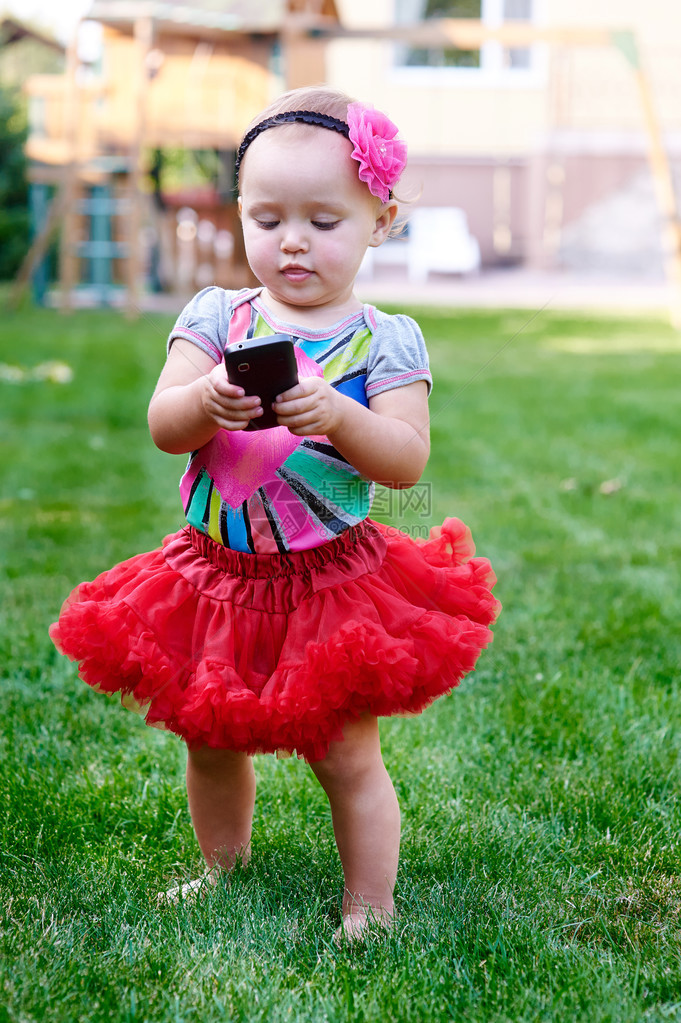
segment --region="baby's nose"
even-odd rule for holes
[[[285,230],[282,238],[281,245],[282,250],[289,252],[306,251],[308,247],[307,237],[302,227],[295,225],[289,225]]]

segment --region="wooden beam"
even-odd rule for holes
[[[45,222],[40,231],[33,241],[21,265],[12,285],[9,298],[9,306],[13,309],[17,308],[30,282],[31,276],[46,254],[50,244],[62,220],[66,208],[67,198],[66,188],[62,185],[51,201],[48,215]]]
[[[144,170],[142,164],[147,126],[147,104],[150,79],[148,65],[148,55],[153,45],[154,31],[154,20],[149,17],[141,17],[135,22],[134,31],[137,54],[137,73],[136,122],[130,152],[129,190],[130,200],[130,212],[128,218],[128,251],[126,263],[126,312],[129,317],[133,318],[139,315],[139,300],[142,265],[140,246],[140,236],[142,221],[142,206],[143,200],[142,189]]]
[[[310,21],[299,14],[288,14],[282,24],[280,35],[281,44],[284,82],[286,91],[300,87],[316,85],[326,80],[326,52],[318,37],[310,29]]]
[[[673,325],[681,329],[681,221],[673,176],[656,109],[649,75],[643,63],[634,33],[614,33],[613,42],[631,66],[639,94],[646,131],[648,156],[657,202],[662,218],[662,237],[666,271],[670,292],[670,315]]]
[[[508,47],[520,47],[540,43],[569,46],[608,46],[612,43],[613,30],[606,28],[582,28],[578,26],[537,26],[523,22],[507,22],[496,27],[490,27],[481,21],[472,19],[429,19],[415,24],[396,25],[389,28],[375,28],[346,29],[340,26],[300,27],[308,37],[323,41],[368,39],[399,42],[418,47],[435,48],[449,47],[461,49],[479,49],[485,42],[496,41]]]
[[[80,99],[77,77],[78,59],[75,35],[68,48],[67,59],[65,104],[64,108],[65,124],[64,135],[68,157],[64,167],[63,190],[62,227],[59,254],[59,273],[61,294],[60,311],[67,314],[71,309],[72,295],[77,280],[75,205],[78,182]]]

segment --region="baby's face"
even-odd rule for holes
[[[252,270],[273,299],[290,308],[333,306],[342,308],[352,304],[354,280],[368,245],[381,243],[392,222],[392,204],[381,204],[359,179],[357,162],[351,158],[352,145],[345,137],[326,129],[304,124],[290,124],[268,129],[256,138],[247,151],[242,165],[240,207],[247,256]]]

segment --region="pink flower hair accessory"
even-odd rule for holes
[[[397,138],[398,128],[386,115],[372,107],[358,102],[348,104],[347,121],[349,129],[349,138],[354,147],[351,156],[360,163],[359,178],[366,183],[371,193],[383,202],[388,202],[393,187],[399,179],[407,161],[407,144]]]

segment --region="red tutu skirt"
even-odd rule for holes
[[[166,539],[161,549],[135,556],[74,589],[49,633],[60,651],[80,663],[81,678],[101,693],[120,693],[124,705],[143,711],[148,724],[164,727],[182,736],[192,748],[202,745],[248,752],[295,751],[311,762],[325,757],[330,742],[341,738],[344,724],[366,713],[379,716],[420,712],[437,697],[450,691],[474,666],[482,649],[492,640],[489,628],[500,608],[490,591],[496,580],[487,559],[472,557],[475,548],[466,526],[451,518],[426,541],[414,540],[395,529],[367,521],[318,548],[279,556],[234,552],[189,527]]]

